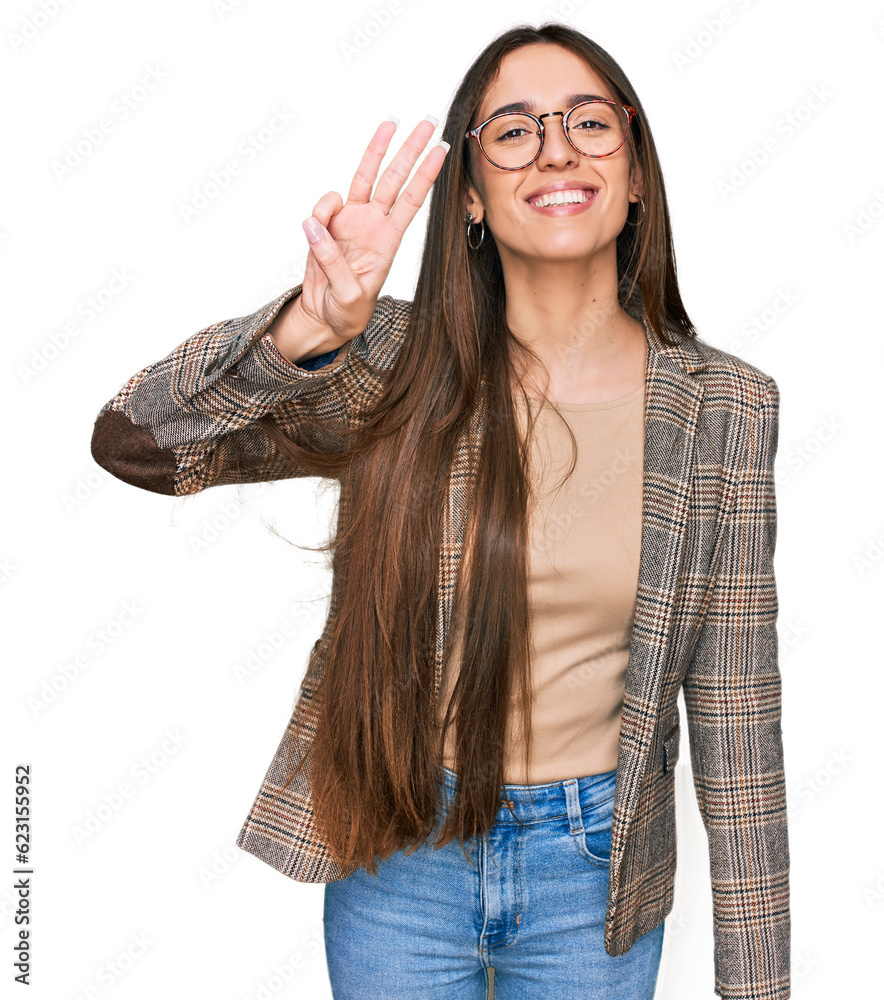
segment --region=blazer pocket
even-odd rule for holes
[[[663,738],[663,772],[666,773],[674,767],[678,760],[680,740],[680,722],[676,723]]]

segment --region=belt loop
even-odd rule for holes
[[[568,779],[562,782],[565,793],[568,814],[570,825],[570,833],[575,834],[584,832],[582,810],[580,802],[579,785],[577,779]]]

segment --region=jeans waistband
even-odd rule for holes
[[[568,814],[576,822],[578,815],[588,809],[610,801],[615,795],[617,770],[542,784],[504,784],[500,786],[501,807],[496,822],[538,823]],[[457,774],[446,767],[440,766],[440,784],[450,800],[456,792],[459,778]]]

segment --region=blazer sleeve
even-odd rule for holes
[[[397,340],[388,336],[391,298],[382,297],[366,331],[334,352],[294,365],[281,355],[265,332],[282,306],[303,288],[299,284],[249,316],[213,324],[195,333],[165,357],[133,375],[99,411],[92,431],[91,452],[96,463],[124,482],[157,493],[180,496],[223,484],[267,481],[301,475],[289,462],[283,462],[262,428],[253,421],[272,410],[283,431],[295,427],[308,411],[343,426],[350,421],[354,392],[372,381],[357,369],[359,358],[371,359],[380,353],[391,364],[390,348]]]
[[[774,462],[778,439],[779,389],[769,375],[766,390],[750,421],[735,486],[718,573],[684,684],[684,690],[695,791],[709,843],[714,925],[715,992],[727,1000],[782,1000],[790,996],[789,852],[781,716],[781,678],[778,665],[777,615],[778,605],[773,565],[776,539]]]

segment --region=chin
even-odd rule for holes
[[[534,261],[559,261],[564,262],[586,260],[595,256],[612,252],[615,248],[610,244],[600,244],[594,240],[567,238],[566,239],[550,240],[530,248],[526,248],[518,254]]]

